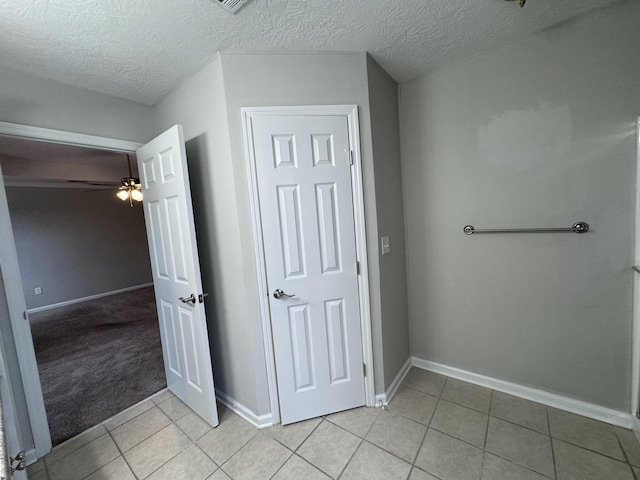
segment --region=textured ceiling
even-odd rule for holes
[[[217,52],[263,52],[368,51],[399,82],[411,80],[439,67],[508,44],[577,15],[611,3],[617,0],[528,0],[524,8],[519,8],[518,3],[501,0],[252,0],[236,14],[231,14],[211,0],[0,0],[0,67],[81,87],[151,105],[212,60]]]

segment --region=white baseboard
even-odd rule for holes
[[[457,368],[421,359],[416,357],[412,357],[412,365],[420,368],[502,392],[590,418],[629,429],[633,427],[633,416],[629,413],[622,412],[605,407],[564,396],[502,380],[478,374]]]
[[[400,385],[408,373],[412,365],[412,358],[410,357],[403,365],[398,373],[385,392],[385,393],[375,395],[375,406],[379,406],[383,407],[388,405],[388,404],[392,399]]]
[[[272,413],[259,416],[248,408],[217,389],[216,390],[216,397],[219,402],[244,419],[256,427],[262,429],[274,425]]]
[[[148,287],[153,286],[153,282],[149,283],[143,284],[116,290],[102,293],[80,298],[34,308],[27,310],[27,314],[31,314],[66,306],[100,298]]]

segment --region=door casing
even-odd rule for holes
[[[14,332],[14,340],[17,350],[20,372],[22,376],[28,413],[36,449],[28,450],[26,461],[30,464],[47,453],[51,450],[51,442],[46,414],[44,406],[34,398],[42,395],[39,379],[32,338],[30,334],[26,334],[22,328]],[[4,135],[32,140],[129,153],[134,153],[142,144],[121,140],[4,122],[0,122],[0,135]],[[12,260],[11,255],[0,248],[0,254],[6,267],[3,272],[6,293],[12,322],[17,321],[24,321],[23,316],[26,309],[18,265]]]
[[[352,185],[357,260],[359,264],[358,287],[359,291],[360,321],[362,337],[363,357],[367,372],[365,378],[365,398],[367,406],[375,406],[375,400],[369,282],[366,243],[364,200],[358,114],[357,105],[338,105],[334,106],[256,107],[241,108],[251,215],[253,230],[255,255],[258,279],[259,300],[261,315],[271,414],[273,423],[280,423],[280,412],[276,376],[275,360],[268,294],[264,246],[262,242],[262,230],[257,182],[256,160],[252,146],[252,119],[259,116],[305,115],[316,116],[326,115],[347,117],[349,140],[354,169]]]

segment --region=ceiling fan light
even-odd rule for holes
[[[121,189],[116,193],[117,197],[123,201],[124,201],[128,200],[129,196],[129,191],[125,189]]]
[[[138,201],[138,202],[142,201],[143,197],[143,196],[140,190],[136,189],[133,189],[131,192],[131,197],[134,201]]]

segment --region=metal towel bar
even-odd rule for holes
[[[479,234],[510,233],[546,233],[563,232],[584,233],[589,231],[589,225],[585,222],[576,222],[571,227],[563,228],[530,228],[508,229],[476,229],[471,225],[467,225],[462,229],[466,235]]]

